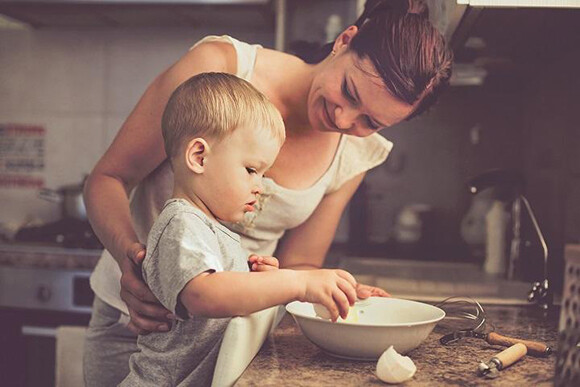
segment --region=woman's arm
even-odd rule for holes
[[[229,44],[213,42],[201,44],[189,52],[175,64],[155,79],[145,92],[121,128],[113,142],[92,171],[85,185],[85,197],[89,219],[95,231],[104,245],[119,263],[125,258],[127,251],[132,244],[138,241],[132,225],[129,208],[128,195],[132,188],[151,172],[166,158],[161,130],[161,117],[170,95],[182,82],[199,73],[209,71],[225,71],[233,69],[227,62],[232,62],[231,55],[236,55]]]
[[[84,194],[89,220],[99,239],[119,264],[123,273],[121,297],[128,304],[131,315],[131,328],[140,333],[160,329],[159,321],[165,321],[168,311],[156,305],[157,301],[139,277],[139,265],[144,256],[144,248],[140,245],[132,224],[129,207],[128,194],[142,179],[150,173],[166,158],[161,131],[161,117],[169,97],[176,87],[192,76],[202,72],[213,71],[234,71],[237,66],[233,47],[225,43],[203,43],[190,51],[177,62],[153,81],[125,122],[111,145],[92,171],[85,185]],[[155,317],[151,321],[148,316]]]
[[[366,174],[362,173],[349,180],[336,191],[325,196],[310,217],[301,225],[291,230],[287,231],[285,236],[281,242],[276,255],[280,262],[280,268],[305,269],[320,268],[323,264],[343,212],[347,204],[354,194]]]
[[[321,268],[332,241],[341,216],[346,206],[363,180],[365,173],[356,176],[347,182],[336,191],[324,197],[316,209],[306,222],[287,232],[280,245],[276,254],[280,262],[280,268],[303,269],[314,269]],[[382,289],[362,284],[357,284],[358,298],[366,298],[370,296],[390,296],[387,292]]]
[[[336,321],[339,316],[346,318],[350,306],[356,301],[356,281],[348,272],[341,270],[326,270],[306,271],[286,270],[282,269],[259,272],[215,272],[211,273],[205,272],[197,276],[187,283],[180,295],[180,300],[190,314],[214,318],[237,316],[242,316],[277,305],[283,304],[296,300],[322,304],[329,310],[332,320]]]

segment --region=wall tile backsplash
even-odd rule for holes
[[[396,145],[385,164],[368,173],[366,182],[364,229],[366,239],[372,244],[393,241],[400,212],[409,205],[427,205],[435,209],[432,236],[439,244],[453,246],[463,244],[458,227],[473,199],[467,191],[466,180],[490,168],[512,168],[525,170],[530,180],[530,198],[547,235],[562,235],[561,239],[578,241],[580,224],[577,202],[580,165],[577,149],[580,142],[574,110],[579,88],[576,73],[580,60],[579,52],[571,49],[563,56],[558,56],[552,65],[527,63],[517,72],[527,81],[523,90],[507,91],[492,82],[486,87],[452,87],[442,96],[437,105],[426,115],[385,130],[381,133]],[[136,28],[63,28],[20,30],[0,29],[0,124],[15,123],[39,125],[45,128],[46,165],[43,177],[46,187],[52,188],[80,182],[113,140],[120,127],[148,85],[159,73],[177,60],[201,37],[212,34],[229,34],[239,39],[272,47],[275,33],[263,27],[234,26],[223,22],[207,27]],[[59,206],[37,198],[35,189],[8,188],[0,187],[0,223],[21,224],[30,219],[53,221],[59,218]],[[288,14],[288,40],[305,39],[323,41],[328,18],[328,0],[316,5],[303,1],[292,2]],[[347,210],[334,241],[347,242],[351,233]],[[344,2],[332,9],[346,22],[353,10]],[[477,131],[477,141],[472,140],[475,127]]]
[[[273,32],[234,31],[218,26],[215,31],[188,28],[52,29],[0,30],[0,123],[35,124],[46,128],[46,148],[44,178],[46,188],[57,188],[63,185],[79,183],[90,170],[112,141],[121,125],[148,85],[158,74],[181,56],[201,37],[211,34],[230,34],[240,39],[261,44],[267,47],[273,47]],[[0,187],[0,223],[16,226],[31,220],[54,221],[60,217],[58,205],[39,199],[35,189]]]

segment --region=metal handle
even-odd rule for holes
[[[536,218],[529,202],[524,195],[520,195],[519,198],[523,202],[532,222],[534,229],[541,244],[543,252],[544,266],[544,278],[547,279],[548,269],[548,248]]]
[[[41,327],[31,326],[22,326],[21,331],[23,336],[44,337],[56,338],[56,328]]]

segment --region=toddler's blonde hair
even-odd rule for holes
[[[233,132],[237,128],[244,125],[250,125],[263,130],[282,144],[285,138],[285,128],[281,115],[274,105],[261,93],[247,81],[228,73],[209,72],[196,75],[190,78],[179,86],[170,97],[162,117],[162,131],[166,153],[170,160],[178,155],[187,142],[196,137],[200,137],[219,141]]]

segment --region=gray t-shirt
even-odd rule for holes
[[[164,306],[178,316],[178,320],[173,323],[170,332],[156,333],[138,337],[139,351],[130,357],[130,373],[120,385],[124,386],[210,386],[222,338],[230,318],[206,318],[189,315],[179,300],[180,293],[191,279],[204,272],[239,271],[248,271],[247,254],[240,244],[239,236],[222,225],[206,216],[203,212],[182,199],[170,199],[166,203],[161,213],[153,225],[147,241],[147,255],[143,263],[142,270],[144,279],[154,294]]]

